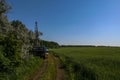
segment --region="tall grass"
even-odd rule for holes
[[[120,80],[120,75],[119,77],[120,73],[120,48],[110,47],[65,47],[67,48],[54,49],[53,51],[59,55],[61,59],[62,60],[64,65],[66,68],[66,69],[69,73],[71,80]]]
[[[31,55],[27,60],[20,60],[22,61],[20,65],[21,66],[19,66],[15,68],[14,67],[14,71],[13,69],[11,73],[10,71],[6,73],[7,72],[2,73],[4,72],[0,72],[0,80],[28,80],[33,73],[38,69],[39,69],[40,65],[41,65],[43,60],[37,57],[35,57]]]
[[[16,72],[14,72],[18,74],[15,76],[19,77],[16,79],[23,80],[28,80],[34,72],[36,72],[40,67],[42,65],[43,59],[41,59],[38,57],[32,56],[32,55],[29,57],[30,58],[25,61],[25,59],[22,65],[21,63],[21,67],[20,65],[17,69],[16,67]],[[12,79],[11,78],[11,80],[12,80]]]

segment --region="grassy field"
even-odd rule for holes
[[[120,48],[114,47],[64,47],[66,48],[53,49],[54,53],[60,56],[60,58],[62,61],[64,66],[69,73],[70,77],[71,80],[120,80]]]

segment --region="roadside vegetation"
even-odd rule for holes
[[[61,59],[63,66],[63,68],[65,68],[69,75],[69,78],[72,80],[120,80],[120,75],[119,77],[120,73],[120,48],[118,47],[62,47],[64,48],[55,49],[51,50],[53,51],[55,55],[59,56],[60,60]]]

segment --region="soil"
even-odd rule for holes
[[[58,58],[54,58],[56,59],[56,65],[57,73],[56,80],[65,80],[65,72],[63,68],[61,67],[60,60]]]

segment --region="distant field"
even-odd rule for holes
[[[63,61],[63,62],[68,69],[69,67],[68,71],[69,71],[71,76],[73,76],[70,78],[74,78],[71,80],[120,80],[120,48],[114,47],[66,47],[64,48],[54,49],[53,52],[60,56]],[[64,56],[64,60],[63,58]]]

